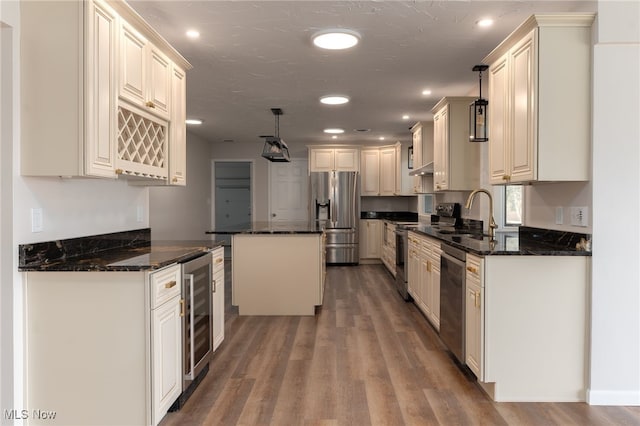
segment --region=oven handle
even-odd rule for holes
[[[194,326],[193,328],[194,320],[194,278],[194,274],[185,274],[184,279],[188,281],[189,305],[189,326],[187,332],[189,333],[190,351],[190,360],[189,371],[185,375],[186,380],[194,380]]]

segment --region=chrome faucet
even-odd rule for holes
[[[472,207],[473,201],[476,195],[481,192],[486,194],[489,198],[489,218],[490,216],[488,233],[491,240],[495,240],[495,230],[497,226],[493,216],[493,199],[491,193],[485,189],[480,188],[472,191],[467,200],[465,206],[466,209],[470,209]]]

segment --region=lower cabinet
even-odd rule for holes
[[[483,259],[468,253],[466,258],[465,319],[465,363],[481,382],[484,378],[483,359],[483,299],[482,301],[484,283],[483,276]]]
[[[151,308],[151,378],[152,390],[151,394],[152,402],[152,424],[158,424],[173,403],[180,395],[182,391],[182,329],[181,306],[180,302],[182,271],[180,265],[176,264],[154,272],[149,275]]]
[[[180,311],[181,273],[180,265],[174,264],[155,271],[99,272],[25,272],[25,304],[29,307],[25,315],[25,406],[49,408],[56,411],[55,423],[49,419],[40,423],[30,418],[29,424],[104,424],[157,425],[182,391],[182,332]]]
[[[212,283],[212,313],[213,317],[212,326],[212,334],[213,352],[218,348],[224,339],[225,304],[225,284],[224,261],[224,247],[219,247],[212,252],[213,260]]]
[[[466,330],[465,335],[466,353],[465,362],[477,377],[480,385],[496,401],[549,401],[560,402],[585,401],[587,381],[588,311],[590,258],[582,256],[507,256],[493,255],[482,258],[467,253],[466,288]]]
[[[409,264],[408,273],[408,283],[409,293],[413,298],[415,303],[436,330],[439,330],[440,324],[440,241],[430,238],[414,232],[409,232],[408,239],[408,260]]]
[[[359,240],[360,260],[371,259],[381,259],[382,243],[382,221],[378,219],[361,219],[359,233],[360,238]]]
[[[395,277],[396,275],[396,233],[395,235],[396,226],[394,223],[387,221],[383,221],[382,238],[382,249],[381,258],[383,263],[389,272]]]

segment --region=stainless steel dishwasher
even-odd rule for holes
[[[466,253],[462,250],[456,248],[442,242],[441,247],[441,278],[440,301],[440,336],[442,340],[448,348],[454,355],[460,363],[465,363],[465,306],[464,302],[465,288],[465,275]]]

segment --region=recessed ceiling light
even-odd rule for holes
[[[333,134],[340,134],[344,133],[344,130],[339,128],[326,128],[328,129],[324,129],[324,133]]]
[[[332,138],[332,139],[336,139],[339,137],[337,135],[333,135]]]
[[[410,117],[410,116],[406,114],[402,116],[403,121],[404,120],[408,120]]]
[[[184,122],[187,124],[192,125],[200,125],[204,122],[202,120],[198,119],[188,119]]]
[[[359,43],[360,35],[356,32],[351,30],[341,29],[334,29],[332,30],[326,30],[316,33],[312,36],[312,40],[315,45],[321,48],[333,50],[347,49],[354,46]]]
[[[477,21],[477,25],[480,27],[490,27],[494,23],[493,19],[487,18]]]
[[[200,37],[200,35],[199,31],[193,29],[187,31],[186,34],[187,37],[192,39],[196,39]]]
[[[378,139],[382,141],[383,140],[385,140],[385,137],[383,136],[379,137]]]
[[[425,95],[431,95],[432,91],[428,89],[426,89],[422,91],[422,94]]]
[[[324,104],[331,105],[339,105],[344,104],[349,102],[349,97],[342,95],[328,95],[320,98],[320,102]]]

